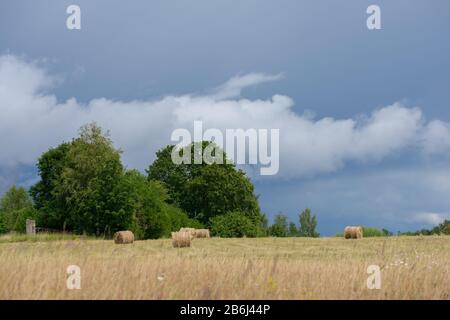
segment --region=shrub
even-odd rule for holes
[[[227,237],[254,237],[258,236],[259,232],[258,227],[254,222],[243,213],[238,211],[230,212],[226,214],[217,216],[210,219],[211,231],[214,236]]]
[[[6,192],[0,200],[0,233],[4,233],[10,231],[19,231],[17,232],[25,231],[25,221],[27,217],[23,217],[30,214],[30,218],[36,218],[35,212],[32,208],[32,202],[25,189],[21,187],[17,188],[15,185]],[[23,227],[21,225],[23,219]]]
[[[381,230],[377,228],[369,227],[363,227],[363,236],[366,237],[382,237],[387,235]]]
[[[171,231],[177,231],[181,229],[182,228],[188,227],[198,229],[202,229],[203,225],[199,222],[197,220],[191,219],[190,219],[184,211],[172,205],[166,204],[166,208],[165,209],[168,215],[170,221]]]
[[[21,233],[25,233],[26,231],[26,221],[27,219],[31,219],[36,220],[38,217],[38,212],[35,208],[31,207],[27,207],[20,210],[19,210],[15,213],[16,217],[15,223],[12,229],[17,232]]]
[[[5,218],[4,213],[0,211],[0,234],[6,233],[8,230],[6,226]]]
[[[269,229],[270,235],[276,237],[287,237],[289,232],[288,227],[288,226],[287,216],[281,213],[280,213],[275,216],[274,222]]]

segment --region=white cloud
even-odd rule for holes
[[[258,84],[279,80],[282,78],[282,74],[274,75],[270,75],[259,73],[250,73],[248,74],[234,77],[215,89],[212,98],[217,100],[233,98],[240,96],[243,89],[247,87],[254,86]]]
[[[432,155],[446,153],[450,150],[450,128],[449,124],[439,120],[433,120],[424,128],[423,139],[424,150],[427,155]]]
[[[65,140],[69,140],[76,135],[78,128],[85,123],[95,121],[105,128],[111,130],[113,140],[124,152],[124,159],[127,166],[142,169],[149,165],[156,151],[170,142],[171,132],[177,128],[192,129],[194,120],[204,120],[204,128],[211,127],[222,129],[253,128],[280,129],[280,177],[297,177],[339,170],[349,161],[377,161],[410,147],[419,147],[429,151],[450,143],[448,137],[442,137],[441,132],[448,133],[448,124],[436,121],[426,124],[419,108],[408,108],[398,103],[375,110],[369,116],[345,119],[324,118],[316,120],[293,112],[294,101],[287,96],[276,95],[266,100],[250,100],[239,97],[243,88],[261,83],[280,79],[280,75],[268,75],[256,73],[233,78],[209,94],[198,96],[191,95],[169,96],[153,101],[113,101],[106,98],[95,99],[86,104],[79,103],[75,98],[60,102],[47,91],[55,81],[44,69],[33,63],[28,63],[14,56],[0,56],[0,131],[1,141],[0,165],[33,164],[41,153]]]
[[[449,217],[449,215],[447,214],[431,213],[428,212],[424,213],[419,213],[415,215],[414,220],[418,222],[423,223],[434,226],[439,224],[443,222],[445,219]]]

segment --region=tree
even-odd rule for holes
[[[446,220],[441,224],[440,225],[440,233],[447,235],[450,235],[450,220]]]
[[[299,235],[303,237],[319,237],[319,233],[316,232],[317,223],[317,219],[315,215],[311,215],[311,210],[308,208],[304,210],[299,214],[300,227],[299,231]]]
[[[79,137],[73,141],[66,155],[62,172],[55,191],[64,201],[69,217],[67,225],[76,231],[95,235],[108,234],[115,230],[123,228],[130,220],[129,213],[125,210],[122,196],[118,195],[121,180],[124,171],[120,157],[121,151],[114,148],[108,133],[104,133],[101,128],[94,123],[81,127]]]
[[[202,229],[205,227],[201,223],[194,219],[190,219],[184,211],[177,207],[173,205],[165,203],[165,209],[168,214],[170,222],[171,230],[169,231],[176,231],[180,230],[180,228],[188,227],[193,228]]]
[[[432,229],[431,232],[433,234],[442,234],[449,235],[450,233],[450,220],[445,219],[441,224],[440,224]]]
[[[266,214],[262,214],[261,231],[261,236],[269,236],[270,234],[270,229],[268,219]]]
[[[38,218],[38,214],[37,210],[33,207],[29,206],[16,211],[16,218],[14,226],[11,229],[17,232],[24,233],[26,232],[26,221],[27,219],[31,219],[35,220]]]
[[[288,233],[290,237],[297,237],[298,235],[298,230],[296,224],[294,222],[290,222],[289,225],[289,229]]]
[[[35,185],[30,188],[30,194],[33,199],[35,208],[39,211],[39,217],[37,223],[53,229],[63,229],[69,218],[69,209],[64,198],[61,194],[57,192],[57,187],[61,182],[61,176],[66,164],[67,154],[72,144],[70,143],[63,143],[55,148],[51,148],[40,157],[37,164],[38,172],[41,179]]]
[[[4,214],[1,211],[0,214],[0,234],[6,233],[8,230],[6,223]]]
[[[32,208],[32,202],[26,190],[22,187],[12,186],[3,196],[0,201],[0,214],[3,226],[4,233],[11,230],[18,231],[22,229],[20,225],[21,220],[18,218],[30,211],[24,211]],[[25,228],[25,220],[24,222],[23,228]]]
[[[160,182],[149,180],[136,170],[131,170],[126,173],[122,183],[122,187],[124,199],[127,203],[126,211],[132,211],[130,225],[130,229],[134,232],[136,237],[141,239],[156,238],[170,235],[170,231],[180,230],[178,228],[194,226],[199,228],[200,225],[193,223],[183,211],[165,202],[167,198],[167,190]]]
[[[288,222],[287,218],[284,214],[280,213],[275,216],[274,223],[270,228],[270,235],[276,237],[287,237],[289,232],[288,229]]]
[[[250,218],[246,217],[244,213],[240,212],[230,212],[223,215],[219,215],[212,218],[210,222],[211,228],[211,232],[214,236],[227,237],[254,237],[258,236],[259,232],[258,228]]]
[[[38,168],[41,179],[37,184],[32,187],[30,192],[35,202],[38,213],[38,223],[43,226],[56,229],[63,229],[87,234],[111,236],[115,231],[126,229],[132,230],[138,239],[156,238],[166,236],[180,226],[202,226],[189,219],[183,211],[165,202],[168,198],[168,191],[161,182],[150,180],[136,170],[125,171],[120,158],[120,150],[115,149],[109,135],[94,123],[83,126],[80,130],[80,136],[69,143],[64,143],[57,147],[48,151],[41,156],[38,162]]]
[[[261,227],[262,217],[252,183],[243,171],[236,169],[235,165],[227,163],[221,164],[208,164],[204,162],[196,165],[193,160],[195,157],[193,143],[179,151],[181,155],[190,154],[192,164],[173,164],[171,156],[174,146],[170,145],[157,152],[157,158],[147,170],[149,180],[157,180],[162,182],[167,188],[169,192],[169,203],[173,203],[188,213],[189,217],[196,219],[205,225],[209,224],[210,219],[218,215],[222,215],[228,212],[240,212],[251,220],[256,226]],[[201,145],[203,150],[208,146],[209,142],[203,141]],[[226,157],[225,153],[221,151]]]

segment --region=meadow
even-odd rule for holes
[[[39,235],[35,237],[0,236],[0,299],[450,299],[450,236],[381,237],[356,240],[346,240],[342,238],[226,238],[195,239],[191,248],[173,248],[170,239],[138,241],[128,245],[117,245],[111,240],[102,240],[56,235]],[[366,285],[368,265],[379,265],[381,269],[381,289],[369,290]],[[81,289],[69,290],[66,286],[68,265],[78,265],[81,271]]]

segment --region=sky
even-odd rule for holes
[[[298,222],[298,212],[309,206],[318,218],[318,230],[323,236],[341,232],[346,225],[359,224],[388,229],[395,232],[430,227],[450,217],[450,5],[447,0],[384,1],[380,0],[316,1],[273,0],[259,1],[191,0],[135,1],[131,4],[108,0],[39,1],[5,0],[0,5],[0,194],[13,184],[29,186],[37,181],[35,163],[41,153],[76,136],[80,125],[93,121],[110,130],[116,146],[122,148],[125,166],[143,171],[154,160],[156,151],[170,143],[171,132],[177,128],[192,128],[194,120],[202,120],[207,128],[276,128],[280,130],[280,170],[276,176],[260,176],[250,167],[245,168],[255,185],[262,209],[271,218],[280,211]],[[66,29],[67,7],[76,3],[81,9],[81,30]],[[381,8],[381,30],[368,30],[366,8],[375,3]]]

